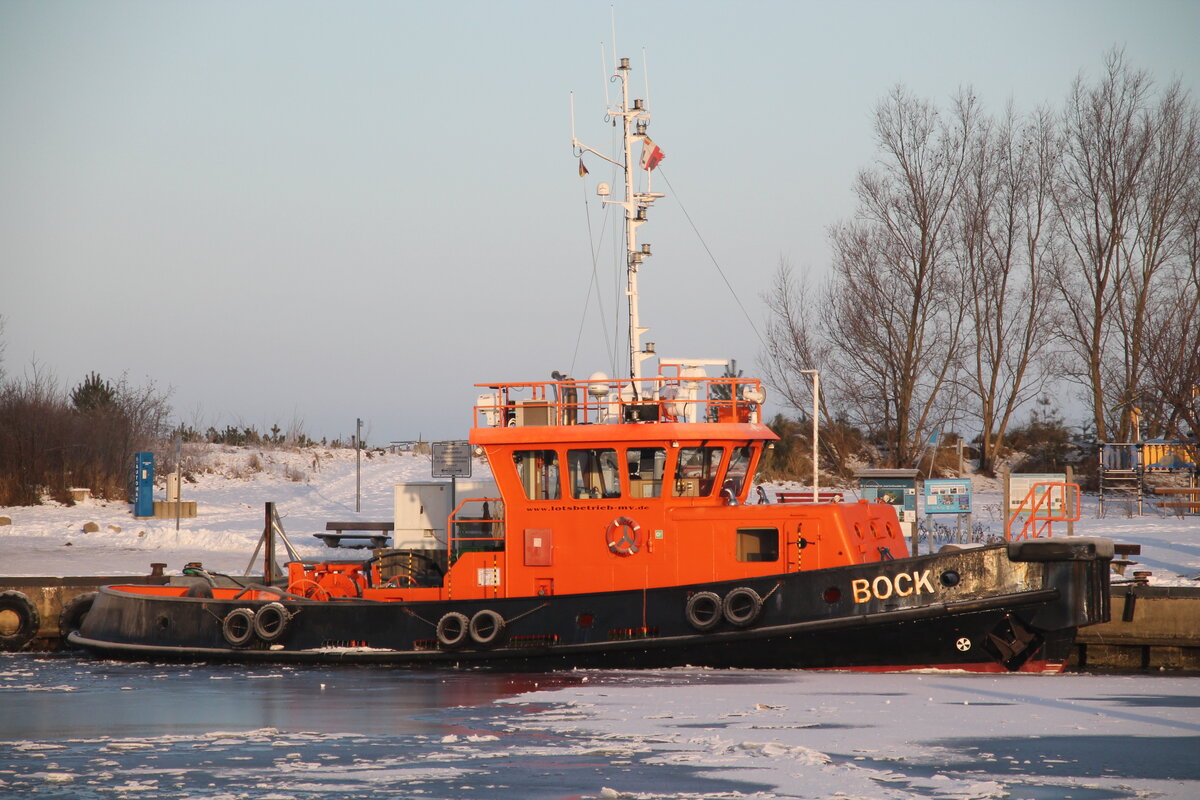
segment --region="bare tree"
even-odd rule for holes
[[[769,318],[766,328],[766,349],[759,361],[765,383],[781,395],[786,405],[796,410],[811,408],[811,381],[804,373],[811,370],[819,370],[825,366],[828,347],[816,330],[813,310],[818,306],[816,292],[806,278],[796,279],[788,263],[781,261],[774,276],[770,290],[761,296],[767,306]]]
[[[1078,366],[1067,370],[1067,375],[1086,389],[1098,439],[1107,440],[1113,420],[1108,413],[1125,408],[1121,439],[1128,435],[1128,409],[1132,407],[1134,386],[1113,384],[1122,369],[1113,365],[1115,327],[1112,315],[1124,271],[1122,240],[1131,233],[1141,173],[1151,150],[1152,132],[1146,106],[1152,83],[1145,72],[1132,70],[1120,49],[1106,55],[1105,73],[1097,86],[1087,86],[1082,75],[1075,79],[1064,114],[1063,163],[1055,193],[1055,204],[1067,246],[1063,258],[1056,260],[1056,274],[1067,312],[1059,331],[1076,357]]]
[[[1166,423],[1171,414],[1171,404],[1146,382],[1151,340],[1156,338],[1151,326],[1163,323],[1153,319],[1157,306],[1173,307],[1169,314],[1188,316],[1189,295],[1186,232],[1190,208],[1195,202],[1197,161],[1200,157],[1200,125],[1197,112],[1178,80],[1168,87],[1151,113],[1150,124],[1152,133],[1149,150],[1140,173],[1134,200],[1130,234],[1120,238],[1123,268],[1116,297],[1116,322],[1120,334],[1121,372],[1115,377],[1132,401],[1134,397],[1150,435],[1168,434]],[[1174,319],[1175,324],[1186,324],[1186,320]]]
[[[957,98],[949,122],[930,104],[897,87],[877,106],[874,126],[880,157],[875,168],[861,171],[854,187],[859,202],[856,219],[833,226],[834,272],[821,318],[840,368],[828,383],[851,422],[867,429],[888,450],[888,462],[907,465],[917,458],[928,435],[952,419],[956,411],[950,377],[957,364],[963,286],[951,265],[952,213],[961,188],[970,136],[979,116],[974,98],[965,92]]]
[[[1159,301],[1151,311],[1151,324],[1147,327],[1146,394],[1161,400],[1163,419],[1151,421],[1163,435],[1189,434],[1193,442],[1200,442],[1200,164],[1194,164],[1191,188],[1186,194],[1184,219],[1180,229],[1180,260],[1184,267],[1171,276],[1170,283],[1158,292]]]
[[[812,413],[813,371],[819,371],[827,379],[831,374],[830,343],[818,332],[818,315],[813,312],[821,304],[820,290],[814,288],[806,278],[796,279],[786,262],[780,262],[770,291],[762,295],[770,314],[766,331],[766,348],[759,361],[764,380],[803,421]],[[823,391],[818,399],[820,452],[835,472],[849,478],[851,460],[861,445],[856,432],[839,420],[829,404],[830,391]],[[799,438],[809,435],[807,426],[787,426],[777,419],[773,426],[785,427]]]
[[[990,472],[1003,446],[1006,430],[1018,410],[1041,393],[1049,376],[1044,368],[1050,340],[1043,327],[1052,296],[1045,254],[1053,239],[1049,234],[1052,182],[1058,142],[1052,115],[1048,110],[1037,110],[1026,123],[1018,118],[1010,105],[1003,120],[981,122],[972,141],[970,162],[959,206],[959,237],[956,243],[957,261],[967,288],[967,327],[963,349],[973,361],[962,375],[966,391],[974,398],[981,427],[980,469]]]

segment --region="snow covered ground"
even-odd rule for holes
[[[430,481],[431,463],[428,454],[363,452],[361,463],[361,512],[355,513],[356,455],[351,449],[262,449],[193,444],[190,459],[200,467],[194,471],[196,483],[184,482],[181,499],[197,503],[197,517],[180,519],[177,531],[175,519],[134,519],[130,504],[89,499],[70,507],[53,502],[31,507],[0,508],[0,516],[10,516],[13,525],[0,527],[0,575],[101,575],[146,574],[152,561],[166,563],[168,573],[177,573],[189,561],[201,561],[206,568],[230,574],[243,574],[264,527],[264,503],[275,502],[287,536],[303,557],[316,559],[355,551],[330,551],[311,534],[325,531],[326,521],[390,521],[393,517],[393,485],[405,481]],[[491,476],[484,464],[475,462],[475,475]],[[86,534],[83,529],[86,523],[95,522],[100,530]],[[161,483],[155,496],[165,500]]]
[[[169,573],[176,573],[189,561],[201,561],[209,569],[236,575],[244,572],[263,528],[264,502],[275,501],[290,540],[305,558],[344,556],[353,551],[331,551],[313,537],[331,520],[392,520],[394,483],[432,480],[430,457],[421,454],[363,452],[361,482],[361,513],[355,513],[355,452],[347,449],[260,449],[194,445],[190,456],[198,466],[195,483],[184,483],[183,499],[198,503],[198,517],[180,520],[178,531],[174,519],[135,520],[128,504],[88,500],[71,507],[53,503],[31,507],[0,508],[0,515],[12,518],[12,525],[0,527],[0,576],[36,576],[145,574],[153,561],[167,563]],[[1084,497],[1083,519],[1075,525],[1075,534],[1104,536],[1143,546],[1135,568],[1151,570],[1151,585],[1196,585],[1200,574],[1200,516],[1181,517],[1150,512],[1143,516],[1130,515],[1122,504],[1110,503],[1108,517],[1098,518],[1095,497]],[[978,479],[975,489],[975,522],[996,535],[1004,530],[996,481]],[[490,475],[485,462],[475,461],[473,479],[487,479]],[[100,530],[87,534],[82,529],[87,522],[95,522]],[[799,484],[779,488],[799,489]]]

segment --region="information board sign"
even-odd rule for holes
[[[1014,473],[1009,476],[1009,496],[1007,500],[1008,513],[1011,514],[1021,510],[1022,505],[1036,484],[1056,483],[1061,484],[1066,482],[1066,473]],[[1062,514],[1066,500],[1066,491],[1061,487],[1044,486],[1038,489],[1037,497],[1030,501],[1024,510],[1025,514],[1032,510],[1034,502],[1039,502],[1036,517],[1058,516]]]
[[[967,479],[931,479],[924,482],[924,510],[926,514],[962,514],[971,513],[971,481]]]
[[[432,477],[470,478],[472,474],[471,445],[466,441],[443,441],[431,443],[432,449]]]

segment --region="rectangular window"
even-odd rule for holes
[[[617,454],[613,448],[598,449],[568,450],[568,475],[572,496],[577,499],[613,498],[621,496]]]
[[[630,448],[626,450],[627,472],[630,482],[630,496],[637,498],[661,497],[661,487],[665,470],[666,452],[664,448]]]
[[[719,472],[724,450],[720,447],[680,447],[675,473],[674,492],[675,496],[711,496]]]
[[[739,562],[774,562],[779,560],[779,534],[776,528],[742,528],[737,530],[736,547],[736,557]]]
[[[734,497],[740,497],[750,464],[752,455],[752,448],[748,446],[733,447],[729,465],[726,471],[724,487],[730,489]]]
[[[530,500],[552,500],[561,498],[559,471],[556,452],[551,450],[514,451],[513,457],[526,497]]]

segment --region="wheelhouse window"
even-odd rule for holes
[[[616,449],[597,448],[568,450],[568,475],[572,496],[577,499],[613,498],[621,496],[620,475]]]
[[[526,497],[530,500],[551,500],[560,498],[561,494],[557,453],[552,450],[523,450],[514,452],[513,457]]]
[[[739,528],[736,533],[736,559],[740,562],[774,562],[779,560],[779,531],[775,528]]]
[[[682,447],[679,451],[674,480],[674,496],[708,496],[712,494],[719,472],[724,451],[723,447]]]
[[[739,496],[745,483],[753,455],[753,449],[748,446],[732,448],[729,466],[727,468],[723,488],[730,490],[735,497]]]
[[[630,496],[638,498],[660,497],[666,459],[666,450],[662,448],[630,448],[626,450],[627,472],[629,478]]]

